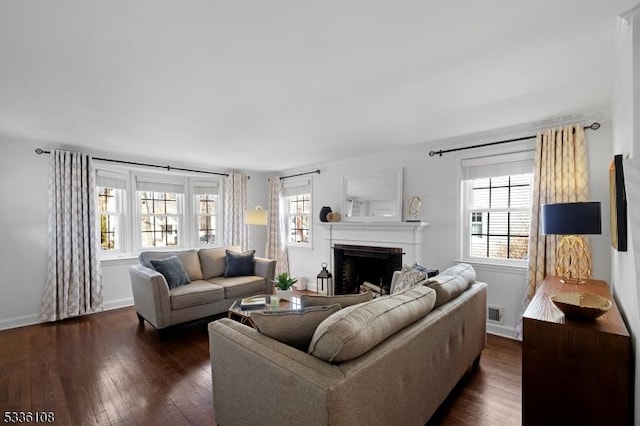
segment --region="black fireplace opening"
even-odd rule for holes
[[[361,285],[365,282],[381,287],[388,295],[393,272],[402,268],[402,248],[335,244],[334,249],[334,269],[335,273],[334,288],[334,294],[346,294],[359,293]]]

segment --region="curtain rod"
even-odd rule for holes
[[[536,138],[538,136],[534,135],[535,136],[528,136],[517,138],[487,143],[474,145],[470,146],[436,151],[430,151],[429,154],[430,157],[437,155],[441,156],[446,153],[464,150],[495,145],[514,142]],[[601,126],[599,122],[595,122],[590,125],[584,127],[584,129],[595,130],[599,129]]]
[[[173,167],[169,165],[165,166],[153,164],[145,163],[134,162],[104,158],[96,157],[91,157],[95,160],[124,164],[150,167],[167,169],[165,170],[169,171],[173,170],[180,171],[191,172],[224,176],[228,176],[228,174],[224,173],[208,171],[189,169],[183,168]],[[38,154],[50,154],[50,151],[48,151],[38,148],[34,151]]]
[[[280,177],[280,181],[281,180],[289,178],[301,176],[315,173],[319,174],[321,173],[320,169],[318,169],[313,171],[302,173],[292,175],[284,176]]]

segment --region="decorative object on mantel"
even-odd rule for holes
[[[298,278],[294,278],[290,277],[288,272],[282,272],[276,276],[276,280],[274,282],[276,289],[276,295],[279,299],[283,299],[291,301],[293,294],[292,286],[298,281]]]
[[[612,306],[612,302],[608,299],[592,293],[560,293],[550,297],[554,304],[568,317],[582,319],[594,319],[606,313]]]
[[[327,267],[327,263],[323,262],[321,265],[322,269],[318,275],[317,276],[317,282],[316,291],[319,285],[322,291],[324,291],[324,285],[326,281],[327,287],[327,292],[330,293],[332,274],[328,271]]]
[[[328,222],[340,222],[342,218],[341,214],[337,212],[331,212],[326,215],[326,217]]]
[[[541,208],[542,226],[542,235],[564,235],[557,247],[556,262],[556,273],[565,283],[583,283],[591,277],[591,254],[588,246],[581,235],[594,234],[601,234],[601,221],[600,202],[577,202],[569,203],[543,204]]]
[[[417,196],[410,196],[407,201],[406,210],[407,222],[419,222],[419,219],[417,219],[421,209],[421,198]]]
[[[327,215],[332,212],[331,208],[328,206],[323,206],[320,211],[319,218],[321,222],[328,222]]]

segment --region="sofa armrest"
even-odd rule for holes
[[[134,303],[137,313],[143,317],[158,329],[164,328],[170,325],[171,308],[169,287],[163,275],[156,271],[141,265],[134,265],[129,268]]]
[[[222,425],[263,424],[283,424],[286,415],[287,424],[324,425],[328,424],[329,404],[335,403],[328,400],[331,389],[344,380],[344,373],[337,367],[259,333],[254,329],[225,318],[211,323],[208,325],[214,407],[217,423]]]
[[[262,277],[265,279],[265,294],[273,294],[273,282],[275,278],[275,269],[276,261],[272,259],[268,259],[259,257],[255,257],[254,275]]]

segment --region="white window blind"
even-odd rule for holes
[[[219,194],[219,186],[218,182],[201,182],[195,181],[197,182],[193,182],[192,187],[193,195],[208,194]]]
[[[145,191],[163,193],[167,193],[184,194],[185,190],[185,186],[183,181],[179,180],[157,178],[142,176],[136,176],[136,191]]]
[[[311,192],[311,182],[307,178],[303,180],[291,181],[285,181],[283,186],[283,190],[284,196],[290,196],[297,195],[306,194]]]
[[[96,174],[96,186],[101,187],[111,188],[118,189],[126,189],[126,185],[127,177],[125,173],[120,173],[112,171],[97,169]]]
[[[535,152],[531,151],[522,151],[513,153],[464,159],[461,161],[463,175],[462,176],[464,180],[468,180],[492,177],[514,175],[529,173],[533,172]]]

